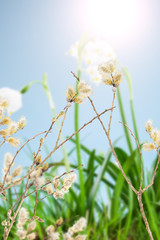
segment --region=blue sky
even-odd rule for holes
[[[68,85],[73,83],[74,79],[70,73],[71,70],[76,72],[77,66],[75,59],[66,54],[72,44],[81,37],[84,32],[87,32],[90,37],[95,36],[104,36],[113,46],[118,56],[119,61],[128,68],[132,76],[133,84],[134,104],[141,141],[149,139],[144,130],[144,122],[149,119],[153,119],[155,126],[160,128],[159,97],[160,83],[159,79],[160,73],[159,61],[160,57],[160,28],[159,24],[160,20],[159,12],[160,8],[160,2],[156,0],[151,1],[147,0],[135,0],[135,12],[132,24],[130,28],[122,31],[106,31],[108,24],[113,24],[107,22],[105,32],[101,31],[95,26],[95,18],[98,22],[99,15],[95,16],[94,22],[88,14],[92,1],[76,0],[65,0],[61,1],[51,0],[29,0],[25,1],[17,0],[12,0],[4,1],[0,0],[0,78],[0,87],[9,87],[19,90],[25,85],[31,81],[36,80],[41,80],[44,73],[47,73],[54,101],[58,113],[65,105],[65,92]],[[12,116],[16,121],[21,116],[26,116],[28,124],[21,135],[22,139],[25,135],[28,138],[39,132],[48,128],[52,115],[45,95],[41,86],[33,86],[29,92],[23,96],[23,108]],[[104,134],[96,121],[81,134],[84,144],[91,148],[95,148],[99,150],[106,151],[108,147]],[[111,106],[111,90],[101,85],[97,87],[93,85],[95,93],[93,97],[100,112],[106,107]],[[123,134],[122,128],[119,124],[120,116],[117,106],[113,119],[111,134],[113,140]],[[121,86],[121,90],[125,109],[129,126],[133,128],[129,109],[127,84],[124,80]],[[91,118],[94,114],[88,103],[80,107],[80,125]],[[74,129],[73,108],[68,114],[64,128],[63,136],[71,134]],[[1,152],[1,159],[3,159],[3,154],[9,148],[6,145]],[[154,154],[145,155],[148,162],[151,160]],[[52,137],[48,143],[50,148],[52,147]],[[109,5],[105,14],[110,11]],[[113,17],[115,12],[111,9]],[[123,141],[119,145],[123,145]]]

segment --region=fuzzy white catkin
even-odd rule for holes
[[[83,218],[80,218],[71,228],[70,227],[68,231],[72,236],[75,232],[76,233],[80,231],[84,230],[85,226],[86,228],[87,223],[86,219],[82,217]]]
[[[56,199],[65,197],[64,196],[64,192],[58,189],[56,189],[53,194],[53,197]]]
[[[17,232],[17,234],[20,240],[27,238],[26,237],[27,231],[26,231],[23,229],[18,229]]]
[[[27,227],[27,232],[29,232],[33,231],[36,227],[36,223],[37,222],[33,221],[29,223]]]
[[[58,232],[56,232],[52,233],[49,237],[48,240],[60,240],[59,236],[60,238],[60,236]]]
[[[13,170],[12,176],[13,178],[16,177],[21,174],[22,170],[22,168],[23,167],[19,166],[17,168]]]
[[[24,208],[22,207],[20,210],[19,215],[18,222],[22,224],[25,224],[26,220],[27,222],[28,215],[28,211]]]
[[[53,225],[51,225],[47,227],[46,231],[47,235],[50,235],[54,232],[55,228]]]
[[[4,168],[7,168],[7,170],[10,165],[12,161],[13,157],[13,155],[11,153],[7,152],[4,157]]]
[[[52,185],[50,184],[49,183],[46,187],[46,190],[48,194],[51,194],[53,191]]]
[[[85,235],[78,235],[73,239],[76,240],[86,240],[87,236]]]
[[[26,236],[27,240],[34,240],[36,237],[36,233],[34,232],[32,233],[31,233]]]
[[[76,175],[75,173],[71,173],[67,174],[67,176],[63,178],[63,186],[66,187],[70,187],[74,181],[75,181],[77,176]]]
[[[64,240],[73,240],[74,239],[68,232],[64,234]]]

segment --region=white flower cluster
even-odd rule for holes
[[[157,129],[153,128],[153,124],[151,120],[148,120],[145,125],[145,129],[150,136],[150,137],[153,141],[155,143],[144,143],[143,146],[143,150],[145,151],[149,151],[158,149],[160,146],[160,129],[156,130]]]
[[[75,236],[75,234],[76,234],[82,231],[86,228],[87,222],[85,218],[81,217],[73,226],[68,229],[68,233],[67,231],[64,235],[64,239],[67,240],[85,240],[87,236],[85,235],[81,235],[79,234]]]
[[[55,177],[52,182],[55,189],[55,192],[54,190],[53,195],[55,199],[62,198],[65,196],[63,195],[69,191],[69,189],[73,183],[76,179],[76,177],[77,177],[75,173],[70,173],[68,174],[67,175],[67,176],[63,178],[63,184],[60,190],[59,188],[58,188],[60,184],[60,180]]]
[[[66,240],[86,240],[86,235],[79,234],[79,232],[83,231],[86,227],[86,219],[82,217],[82,218],[79,219],[72,227],[67,230],[69,231],[63,234],[63,239]],[[52,225],[48,226],[46,230],[47,236],[47,240],[61,240],[59,232],[57,232],[57,227],[62,225],[63,223],[63,219],[61,218],[56,221],[56,228]]]
[[[6,102],[7,106],[7,110],[9,114],[11,114],[16,111],[20,109],[22,106],[22,96],[20,92],[16,90],[8,88],[1,88],[0,91],[0,102]]]
[[[45,163],[44,165],[33,171],[30,175],[31,180],[33,180],[33,185],[36,185],[34,186],[39,187],[45,183],[45,179],[43,175],[46,170],[47,172],[48,168],[48,163]],[[41,161],[41,155],[39,155],[36,159],[36,164],[38,165]]]
[[[47,182],[43,176],[44,171],[45,171],[49,168],[44,166],[48,166],[48,164],[45,164],[43,167],[39,167],[38,169],[33,171],[30,175],[31,180],[33,181],[33,185],[34,185],[39,188],[40,187],[50,195],[52,194],[55,199],[62,198],[64,197],[64,194],[68,192],[70,187],[71,187],[72,183],[76,180],[76,174],[74,173],[69,173],[63,178],[62,182],[62,186],[60,187],[61,182],[59,178],[60,177],[54,177],[51,183],[47,183]],[[41,186],[44,185],[46,186]],[[54,191],[53,189],[54,186]]]
[[[34,221],[32,221],[28,224],[26,230],[24,226],[26,222],[28,219],[28,213],[26,209],[22,207],[20,210],[19,215],[18,221],[17,224],[17,234],[20,240],[26,239],[29,240],[34,240],[36,237],[36,233],[32,231],[34,231],[36,227],[36,222]]]
[[[58,237],[60,237],[59,233],[55,231],[55,229],[53,225],[49,225],[51,226],[48,226],[46,230],[48,238],[46,239],[49,240],[59,240],[60,238]]]
[[[92,39],[85,41],[84,40],[78,41],[73,45],[68,53],[74,57],[75,57],[78,59],[80,58],[85,65],[84,70],[85,68],[86,73],[90,76],[91,80],[92,81],[98,84],[101,80],[99,73],[97,70],[97,66],[102,63],[106,61],[112,60],[116,61],[116,55],[113,49],[108,43],[107,41],[103,39],[93,38]]]
[[[26,120],[25,117],[21,117],[19,121],[17,122],[12,121],[12,119],[8,116],[6,110],[10,114],[17,110],[21,107],[21,95],[18,91],[6,88],[2,88],[1,90],[0,88],[0,126],[5,127],[3,126],[7,126],[6,128],[0,129],[0,136],[13,147],[18,147],[20,143],[20,140],[16,138],[12,137],[12,135],[16,133],[18,131],[24,128],[26,124]]]

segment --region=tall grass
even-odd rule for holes
[[[138,203],[136,197],[129,187],[117,165],[112,160],[112,151],[108,148],[107,152],[100,154],[94,149],[90,149],[86,146],[82,144],[79,132],[75,137],[69,140],[73,146],[70,152],[66,152],[66,148],[63,149],[63,158],[58,160],[58,162],[52,162],[52,156],[49,166],[48,177],[55,175],[59,166],[65,166],[67,171],[71,168],[76,168],[82,164],[82,154],[88,159],[87,166],[79,170],[79,181],[74,187],[70,189],[69,194],[62,200],[56,201],[53,197],[47,198],[43,203],[38,203],[37,214],[40,218],[45,219],[45,223],[37,223],[38,239],[44,240],[46,225],[54,224],[59,217],[63,217],[63,219],[68,220],[61,228],[65,231],[73,222],[81,216],[86,216],[88,220],[88,226],[86,232],[89,239],[107,239],[111,240],[118,239],[149,239],[139,210]],[[138,154],[138,149],[133,147],[132,139],[128,130],[124,125],[124,134],[128,147],[129,151],[116,146],[120,138],[118,138],[113,144],[117,157],[129,179],[136,189],[139,189],[140,179],[140,159]],[[155,239],[160,239],[160,204],[159,200],[160,196],[160,191],[159,186],[160,180],[159,176],[160,172],[160,168],[158,168],[155,180],[155,184],[148,189],[144,194],[143,201],[144,206],[151,230]],[[131,79],[127,69],[123,68],[124,74],[129,84],[130,102],[131,113],[135,135],[140,144],[140,140],[137,125],[133,101],[133,97]],[[45,74],[42,82],[37,82],[43,85],[46,94],[48,98],[53,115],[56,114],[52,98],[47,79]],[[126,116],[120,91],[119,88],[117,94],[120,112],[121,120],[127,124]],[[0,205],[0,221],[5,220],[6,210],[9,207],[7,201]],[[34,203],[34,196],[30,195],[28,201],[24,204],[31,216]],[[79,106],[75,103],[75,113],[74,117],[75,125],[75,131],[79,130]],[[14,204],[16,200],[14,193],[9,188],[8,193],[10,204]],[[14,226],[8,239],[18,239],[16,233],[16,229]],[[146,184],[150,184],[152,174],[145,169],[143,173],[147,172]],[[68,159],[76,154],[78,162],[69,164]],[[18,190],[18,194],[22,195],[24,191],[25,185],[21,184]],[[78,69],[78,78],[81,78],[81,68]],[[32,159],[32,150],[28,147],[28,152]],[[2,239],[2,226],[0,226],[0,239]],[[153,162],[153,170],[158,159],[157,158]],[[44,149],[48,155],[47,149],[47,145]],[[101,191],[103,191],[103,197],[101,197]]]

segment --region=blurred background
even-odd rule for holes
[[[160,15],[159,16],[160,2],[157,0],[115,0],[111,1],[99,0],[66,0],[60,1],[52,0],[42,1],[44,0],[13,1],[9,0],[0,2],[0,74],[1,78],[0,83],[0,87],[7,87],[19,90],[25,85],[31,81],[36,80],[41,80],[44,73],[48,75],[49,84],[56,108],[57,112],[61,110],[65,105],[65,92],[68,85],[76,83],[69,71],[77,72],[77,61],[71,56],[66,54],[69,50],[72,44],[81,38],[84,33],[89,37],[103,37],[111,44],[117,55],[119,62],[127,67],[131,74],[133,82],[133,90],[135,111],[139,132],[141,142],[149,139],[144,129],[144,122],[151,118],[158,128],[160,124],[159,120],[160,114],[158,108],[160,83],[159,79],[160,71],[159,65],[160,51],[160,31],[159,27]],[[40,131],[48,128],[52,116],[47,99],[41,86],[35,84],[27,93],[23,95],[23,107],[17,112],[13,114],[12,118],[18,120],[20,116],[25,116],[28,123],[22,134],[21,138],[25,137],[28,138]],[[97,122],[95,122],[81,133],[81,137],[87,146],[98,149],[100,151],[106,151],[108,146],[103,133]],[[93,83],[91,83],[94,88],[94,99],[99,112],[111,105],[111,89],[101,84],[97,86]],[[128,125],[133,129],[130,112],[128,88],[125,79],[120,87],[122,95],[123,103],[126,113]],[[118,122],[120,118],[118,106],[114,113],[111,134],[113,140],[122,135],[123,133],[122,127]],[[94,115],[88,103],[80,106],[80,126]],[[74,130],[73,109],[68,114],[64,128],[63,135],[70,135]],[[152,153],[146,156],[146,161],[149,163]],[[122,138],[120,145],[125,144]],[[3,158],[3,152],[0,157]]]
[[[77,63],[76,59],[67,54],[73,44],[83,36],[90,37],[103,38],[113,47],[120,65],[127,67],[132,77],[134,106],[140,142],[149,141],[149,137],[144,128],[144,124],[148,119],[152,119],[155,127],[160,127],[159,98],[160,83],[159,79],[160,71],[159,63],[160,55],[160,13],[160,1],[156,0],[67,0],[60,1],[52,0],[12,0],[4,1],[0,0],[0,88],[7,87],[19,90],[32,81],[41,81],[44,74],[47,74],[51,93],[53,98],[57,113],[65,107],[66,103],[65,91],[69,85],[75,85],[75,80],[70,71],[77,73]],[[81,147],[84,179],[80,177],[63,201],[56,201],[53,197],[47,198],[45,208],[42,202],[38,206],[37,215],[46,220],[43,225],[37,224],[38,232],[40,239],[44,240],[46,225],[55,224],[56,218],[61,217],[72,220],[67,223],[70,227],[77,216],[89,216],[87,228],[89,239],[114,239],[147,239],[147,234],[140,214],[136,197],[129,188],[117,166],[111,161],[111,154],[106,154],[109,150],[107,140],[97,120],[80,132],[81,143],[87,148]],[[49,128],[52,117],[52,113],[42,85],[33,85],[27,93],[22,95],[22,108],[11,116],[13,120],[18,121],[21,116],[26,116],[27,124],[24,130],[17,134],[23,142],[34,135]],[[117,98],[111,128],[111,136],[112,142],[121,137],[116,144],[115,151],[129,178],[137,190],[138,189],[140,172],[139,165],[140,161],[136,151],[129,152],[123,128],[118,122],[121,118]],[[154,186],[144,193],[143,204],[155,239],[160,240],[159,228],[160,224],[160,197],[159,182],[160,169],[158,169]],[[91,81],[89,76],[82,72],[82,78],[87,80],[92,86],[94,90],[93,99],[99,113],[111,106],[112,98],[111,88],[102,84],[97,85]],[[120,90],[128,126],[134,131],[129,99],[128,83],[124,77]],[[37,150],[38,141],[33,141],[17,158],[16,165],[30,166],[32,158],[32,153]],[[144,153],[145,181],[150,184],[152,165],[156,163],[156,152],[151,152]],[[95,116],[90,104],[87,102],[79,106],[80,126]],[[74,105],[68,111],[63,130],[63,137],[71,135],[74,131]],[[54,146],[56,130],[53,130],[48,139],[47,144],[41,152],[42,160]],[[2,170],[4,154],[8,151],[15,153],[16,149],[6,144],[2,148],[0,155],[0,168]],[[58,150],[50,160],[51,164],[63,160],[62,151]],[[34,204],[34,196],[30,196],[29,201],[24,204],[32,216],[32,211]],[[72,169],[78,165],[76,154],[70,154],[69,159]],[[67,152],[79,145],[78,140],[75,145],[71,141],[66,144]],[[0,210],[0,218],[5,219],[7,203]],[[58,172],[54,166],[49,173],[52,178]],[[103,119],[106,125],[109,116],[108,112]],[[16,240],[14,228],[11,238]],[[10,193],[10,199],[14,200],[15,196]],[[19,193],[23,193],[23,183]],[[62,229],[66,231],[65,223]],[[60,173],[65,170],[60,168]]]

